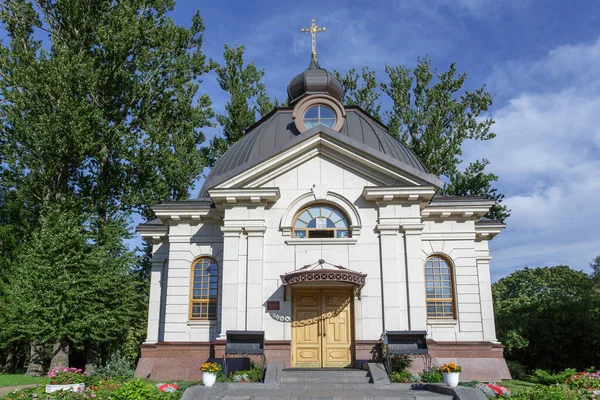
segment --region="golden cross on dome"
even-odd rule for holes
[[[315,19],[312,19],[312,22],[310,27],[301,29],[302,32],[307,32],[311,33],[312,39],[312,58],[316,60],[316,33],[318,32],[322,32],[326,31],[326,27],[317,27]]]

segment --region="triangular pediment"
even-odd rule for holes
[[[342,165],[346,168],[368,177],[370,181],[380,186],[432,186],[439,187],[443,184],[437,177],[419,170],[327,127],[320,125],[303,133],[287,143],[282,147],[273,151],[271,155],[261,160],[253,160],[241,165],[230,171],[224,176],[215,177],[205,184],[206,188],[245,188],[259,187],[290,170],[315,157],[321,157]]]

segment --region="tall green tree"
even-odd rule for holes
[[[588,275],[581,271],[576,271],[566,266],[527,268],[515,272],[493,284],[492,288],[497,331],[499,340],[506,346],[506,358],[523,364],[529,370],[538,368],[556,371],[569,367],[582,370],[596,364],[600,356],[600,292]]]
[[[343,75],[339,71],[334,71],[334,75],[342,84],[343,89],[342,98],[342,103],[351,106],[359,106],[369,114],[377,119],[381,119],[380,113],[381,105],[378,101],[381,95],[379,90],[375,71],[370,70],[368,66],[363,66],[359,75],[356,69],[351,69]]]
[[[118,286],[124,270],[131,271],[134,265],[131,255],[121,247],[127,236],[125,225],[134,212],[147,219],[153,216],[150,206],[159,202],[184,199],[205,165],[199,146],[205,140],[202,130],[213,116],[208,95],[198,95],[201,78],[210,68],[202,51],[203,25],[199,12],[194,15],[189,28],[176,25],[168,15],[174,8],[174,0],[126,0],[115,2],[100,0],[8,0],[0,3],[0,22],[9,39],[0,45],[0,152],[3,197],[19,199],[22,210],[18,212],[32,221],[29,231],[15,233],[18,241],[26,245],[14,247],[11,259],[18,270],[29,274],[11,274],[9,283],[25,289],[38,287],[34,279],[50,283],[59,278],[54,274],[63,268],[68,278],[78,263],[77,285],[47,285],[47,299],[58,302],[60,307],[73,306],[75,315],[85,306],[90,324],[67,320],[62,312],[45,313],[45,322],[27,312],[23,332],[33,340],[62,340],[61,333],[69,331],[68,339],[78,345],[90,340],[108,340],[107,331],[114,340],[120,338],[113,329],[106,329],[104,314],[123,310],[113,297],[119,288],[126,304],[133,298],[144,295],[143,282],[135,288]],[[64,224],[63,241],[73,245],[66,256],[52,224]],[[42,304],[17,303],[11,298],[11,306],[39,309]],[[124,326],[145,319],[146,309],[139,308],[136,316]],[[102,306],[88,307],[90,303],[71,301],[85,295]],[[59,246],[45,257],[41,254],[43,246]],[[93,295],[83,283],[84,274],[92,281]],[[14,229],[15,224],[8,220],[2,229]],[[42,35],[48,39],[49,46],[42,46]],[[102,290],[94,282],[107,286]]]
[[[510,216],[510,211],[502,203],[504,196],[492,186],[499,179],[495,174],[484,171],[489,160],[478,160],[461,169],[463,144],[467,140],[492,140],[495,136],[491,129],[494,121],[489,118],[482,118],[492,103],[492,98],[484,86],[473,91],[463,89],[468,73],[458,71],[455,62],[446,71],[438,73],[431,65],[431,58],[419,58],[416,67],[412,69],[402,65],[386,67],[387,80],[378,84],[375,73],[364,66],[360,75],[353,69],[343,75],[336,71],[336,77],[343,83],[345,104],[360,106],[375,117],[387,123],[390,134],[405,143],[417,156],[431,173],[441,177],[446,183],[440,192],[445,195],[468,196],[479,196],[496,201],[496,205],[487,215],[494,219],[503,220]],[[390,104],[380,118],[380,100]]]
[[[50,210],[45,210],[40,221],[40,229],[33,235],[26,248],[20,253],[8,280],[7,291],[12,304],[11,309],[16,312],[20,320],[16,332],[36,343],[60,343],[67,347],[69,342],[82,346],[88,342],[100,343],[115,339],[127,332],[129,325],[135,318],[136,307],[135,278],[129,271],[134,261],[132,253],[128,251],[122,239],[127,229],[126,223],[113,221],[106,227],[109,239],[100,244],[96,243],[97,233],[85,227],[90,225],[91,218],[69,206],[53,205]]]
[[[217,136],[212,139],[210,145],[203,150],[209,165],[213,166],[216,161],[231,145],[239,140],[244,134],[246,129],[255,123],[258,116],[262,117],[270,112],[278,104],[277,100],[271,101],[261,80],[264,75],[264,70],[257,68],[254,62],[248,63],[244,61],[245,46],[236,44],[233,48],[226,44],[223,56],[224,64],[220,65],[213,60],[212,64],[217,76],[217,81],[221,89],[227,93],[228,101],[225,106],[225,113],[218,113],[216,118],[223,131],[223,136]]]
[[[599,255],[594,258],[594,259],[590,264],[591,269],[592,267],[592,273],[591,275],[595,282],[597,282],[600,286],[600,255]]]

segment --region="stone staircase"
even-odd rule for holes
[[[411,390],[411,384],[391,384],[382,364],[368,364],[366,370],[352,369],[285,369],[281,363],[270,363],[267,367],[264,383],[218,383],[211,387],[206,387],[201,385],[189,387],[183,395],[182,400],[236,400],[244,399],[255,400],[272,400],[276,399],[291,400],[309,399],[314,400],[337,400],[341,399],[356,400],[390,400],[394,399],[407,400],[443,400],[462,399],[479,399],[474,397],[453,396],[453,393],[441,394],[426,390]],[[476,391],[476,389],[463,388],[461,389]],[[485,399],[484,394],[478,391],[481,395]]]
[[[353,369],[283,369],[279,376],[279,388],[312,389],[318,388],[321,389],[358,389],[368,387],[372,381],[370,374],[367,370]]]

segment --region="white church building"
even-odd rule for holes
[[[341,104],[342,86],[331,73],[320,67],[314,56],[308,68],[291,80],[288,89],[290,107],[278,107],[248,129],[244,137],[229,148],[210,172],[197,199],[154,205],[157,218],[136,228],[153,246],[148,329],[136,375],[161,380],[173,379],[194,380],[200,377],[199,366],[209,359],[222,359],[227,330],[264,331],[266,362],[283,362],[287,368],[359,367],[369,359],[385,331],[426,331],[428,348],[434,364],[452,361],[463,366],[462,380],[496,381],[510,377],[503,356],[503,347],[496,339],[491,287],[489,241],[505,227],[503,223],[483,218],[494,202],[476,197],[447,197],[437,194],[442,184],[403,143],[388,134],[387,127],[360,108]]]

